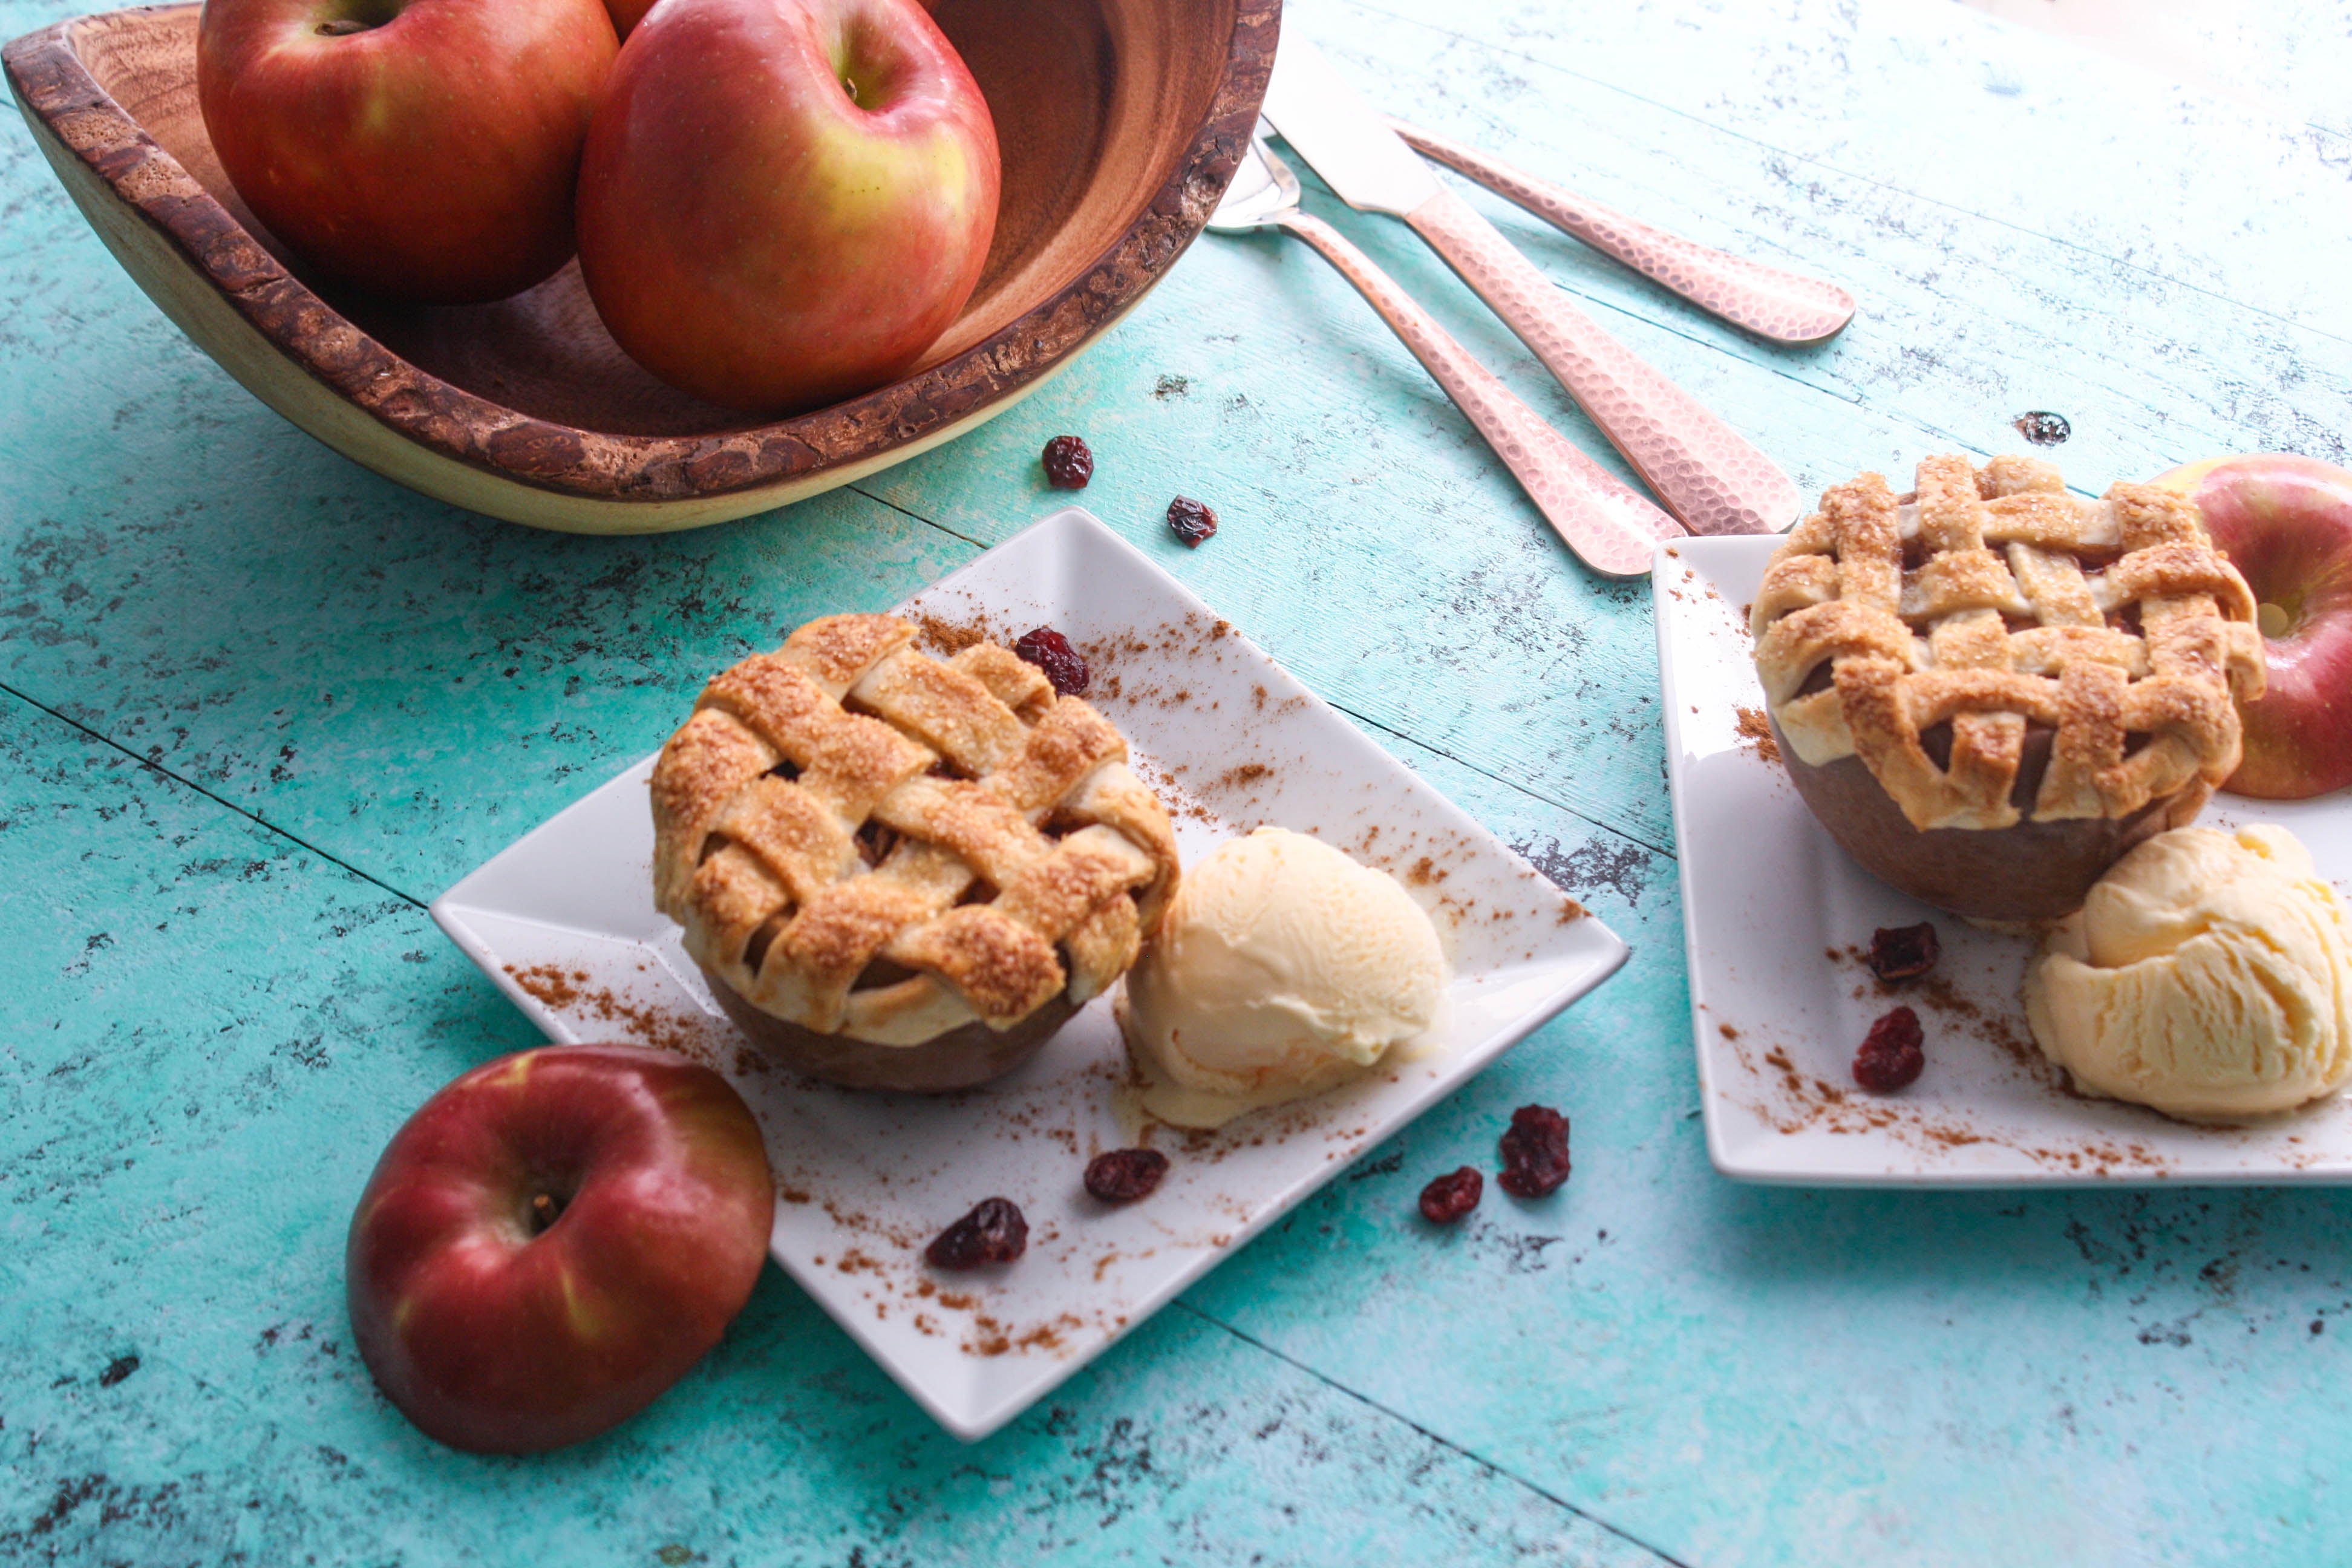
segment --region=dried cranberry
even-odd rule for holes
[[[1069,696],[1085,692],[1090,679],[1088,667],[1063,633],[1042,626],[1021,637],[1013,646],[1017,657],[1041,668],[1058,695]]]
[[[1218,531],[1217,513],[1206,504],[1181,495],[1170,503],[1167,513],[1168,523],[1178,538],[1189,547],[1196,548]]]
[[[1445,1225],[1459,1219],[1476,1206],[1483,1194],[1483,1177],[1477,1170],[1465,1166],[1449,1174],[1442,1175],[1430,1182],[1420,1195],[1419,1207],[1423,1216],[1433,1224]]]
[[[1019,1208],[1007,1198],[992,1197],[982,1201],[936,1237],[926,1248],[925,1258],[935,1268],[958,1270],[1016,1260],[1025,1252],[1028,1227]]]
[[[1919,977],[1932,968],[1939,956],[1939,942],[1933,924],[1925,922],[1904,928],[1878,928],[1874,931],[1867,961],[1868,966],[1881,982],[1893,983]]]
[[[1570,1174],[1570,1121],[1555,1110],[1529,1104],[1514,1111],[1510,1128],[1499,1138],[1504,1168],[1497,1181],[1506,1192],[1521,1198],[1538,1198],[1555,1191]]]
[[[1073,435],[1063,435],[1052,438],[1045,445],[1042,461],[1050,485],[1056,489],[1079,489],[1087,488],[1094,470],[1094,460],[1090,450],[1082,438]]]
[[[1107,1204],[1125,1204],[1144,1198],[1157,1189],[1171,1164],[1165,1155],[1154,1150],[1138,1148],[1108,1152],[1094,1158],[1086,1168],[1083,1183],[1089,1195]]]
[[[1853,1073],[1856,1083],[1875,1093],[1890,1093],[1911,1084],[1924,1070],[1923,1031],[1916,1012],[1908,1006],[1895,1008],[1874,1022],[1853,1059]]]
[[[2063,416],[2048,411],[2035,410],[2021,415],[2011,424],[2028,440],[2041,447],[2064,443],[2071,437],[2071,425]]]

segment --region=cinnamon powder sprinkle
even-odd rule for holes
[[[929,646],[948,654],[953,654],[993,637],[993,630],[984,616],[956,622],[932,612],[919,612],[911,617],[922,640]]]
[[[635,1001],[606,987],[590,985],[589,973],[548,963],[521,968],[509,963],[502,968],[525,993],[551,1009],[615,1025],[633,1043],[668,1051],[718,1068],[711,1042],[697,1019]]]
[[[1769,763],[1779,764],[1782,759],[1767,714],[1759,708],[1738,707],[1736,710],[1736,733],[1757,755]]]
[[[2162,1177],[2171,1174],[2172,1163],[2141,1141],[2122,1134],[2022,1139],[1999,1129],[1982,1127],[1922,1108],[1854,1093],[1803,1070],[1781,1045],[1763,1051],[1760,1066],[1731,1026],[1717,1026],[1748,1072],[1778,1087],[1778,1104],[1750,1102],[1747,1108],[1775,1131],[1791,1135],[1814,1127],[1840,1135],[1881,1131],[1917,1145],[1947,1150],[1985,1142],[2012,1149],[2046,1169],[2097,1177],[2126,1174]],[[2046,1062],[2020,1024],[1965,996],[1944,976],[1929,976],[1910,984],[1902,993],[1950,1026],[1972,1034],[2011,1059],[2017,1068],[2052,1092],[2082,1099],[2060,1070]],[[1829,955],[1861,965],[1864,953],[1854,948]],[[1881,995],[1894,995],[1896,987],[1874,981]]]

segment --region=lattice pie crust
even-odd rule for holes
[[[1085,701],[1056,696],[1043,673],[999,646],[980,642],[940,663],[912,649],[915,626],[887,616],[841,616],[804,625],[777,652],[747,658],[712,680],[658,759],[652,779],[656,905],[683,926],[688,952],[755,1007],[813,1031],[889,1046],[919,1045],[976,1019],[1005,1030],[1064,992],[1079,1004],[1104,991],[1132,962],[1178,878],[1173,830],[1164,806],[1127,766],[1124,739]]]
[[[2021,820],[2012,797],[2029,723],[2053,729],[2050,760],[2031,805],[2033,821],[2126,816],[2194,782],[2209,793],[2237,767],[2242,732],[2232,697],[2259,697],[2265,679],[2253,599],[2243,579],[2213,547],[2196,507],[2183,498],[2143,485],[2116,484],[2098,501],[2066,495],[2056,468],[2031,458],[1997,457],[1979,470],[1957,455],[1921,461],[1914,497],[1896,497],[1874,472],[1833,488],[1775,552],[1751,612],[1757,666],[1772,714],[1797,761],[1818,767],[1857,753],[1915,826],[2000,829]],[[1948,765],[1937,765],[1921,735],[1949,723]]]

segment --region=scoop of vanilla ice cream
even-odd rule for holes
[[[1327,1089],[1373,1064],[1391,1046],[1430,1027],[1447,978],[1447,964],[1433,922],[1394,879],[1309,837],[1265,826],[1224,845],[1186,872],[1162,923],[1129,974],[1118,1016],[1131,1049],[1147,1074],[1144,1109],[1183,1126],[1215,1126],[1244,1110]]]
[[[2252,826],[2232,833],[2196,827],[2166,831],[2131,851],[2092,888],[2083,910],[2055,928],[2024,985],[2029,1022],[2042,1050],[2087,1090],[2147,1105],[2184,1120],[2231,1120],[2287,1110],[2338,1089],[2352,1074],[2352,918],[2301,845],[2282,828]]]

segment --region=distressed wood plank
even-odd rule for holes
[[[871,483],[871,493],[981,542],[1000,538],[1046,504],[1033,454],[1058,426],[1090,431],[1107,459],[1087,500],[1166,559],[1321,689],[1380,722],[1519,780],[1654,844],[1665,840],[1646,626],[1619,611],[1639,594],[1594,584],[1570,565],[1474,435],[1341,283],[1296,247],[1206,238],[1130,324],[1063,382],[978,436]],[[1517,53],[1474,47],[1364,8],[1306,5],[1295,25],[1344,29],[1340,52],[1389,97],[1426,99],[1432,118],[1541,167],[1613,163],[1712,210],[1780,237],[1759,252],[1854,278],[1874,306],[1838,345],[1799,353],[1750,345],[1528,219],[1506,219],[1542,261],[1604,309],[1625,336],[1762,439],[1811,489],[1869,463],[1900,471],[1928,449],[2014,446],[2005,420],[2026,405],[2063,405],[2083,433],[2063,454],[2087,487],[2230,446],[2325,446],[2347,406],[2342,353],[2298,329],[2154,281],[2116,303],[2109,263],[2012,226],[1927,207],[1864,179],[1792,181],[1782,152],[1632,99],[1592,106]],[[184,752],[192,775],[261,739],[331,763],[339,747],[376,756],[398,751],[415,709],[272,736],[282,680],[226,690],[243,667],[173,704],[195,717],[162,725],[151,688],[124,690],[111,713],[69,649],[127,605],[145,609],[155,636],[130,664],[184,677],[184,630],[98,571],[54,571],[106,549],[104,523],[208,513],[205,530],[265,527],[251,497],[270,494],[348,517],[406,513],[418,504],[315,454],[228,388],[139,303],[58,200],[45,225],[25,225],[34,280],[10,315],[56,311],[55,277],[85,279],[79,361],[116,395],[110,409],[58,398],[55,380],[11,380],[31,490],[68,515],[16,531],[21,595],[0,658],[29,693],[74,696],[100,728]],[[243,616],[292,616],[317,584],[347,590],[322,623],[428,604],[452,577],[543,573],[560,595],[610,572],[701,572],[715,545],[687,542],[586,561],[524,541],[494,545],[461,521],[455,534],[403,522],[419,539],[378,584],[339,582],[335,549],[355,564],[381,547],[331,540],[320,562],[242,557],[259,575],[226,587]],[[1349,214],[1341,219],[1588,447],[1601,444],[1501,329],[1393,224]],[[1181,489],[1221,506],[1228,531],[1199,556],[1184,556],[1158,531],[1156,513]],[[522,692],[526,733],[564,722],[562,688]],[[193,472],[168,452],[184,430],[221,425]],[[110,470],[137,494],[108,506],[73,489]],[[1603,183],[1595,194],[1675,222],[1684,214]],[[511,613],[474,628],[526,646],[534,635]],[[464,721],[457,672],[435,670],[429,686]],[[752,527],[796,537],[821,504]],[[304,668],[352,657],[316,646],[299,650]],[[2187,305],[2201,308],[2192,337],[2168,337]],[[283,819],[320,828],[334,803]],[[1996,119],[2006,100],[1979,92],[1979,116]],[[469,861],[452,854],[431,873],[444,880]],[[1451,105],[1502,105],[1472,120]]]
[[[1692,1058],[1674,863],[1611,835],[1581,835],[1548,807],[1444,759],[1403,747],[1401,755],[1570,886],[1633,946],[1627,969],[1188,1292],[1187,1301],[1685,1563],[1778,1568],[1864,1560],[1938,1568],[1993,1563],[2211,1565],[2352,1559],[2352,1521],[2336,1507],[2332,1447],[2352,1426],[2344,1367],[2352,1279],[2336,1239],[2352,1215],[2352,1193],[2323,1190],[1988,1194],[1784,1190],[1723,1182],[1707,1167]],[[1457,1234],[1433,1234],[1412,1208],[1423,1183],[1466,1162],[1495,1170],[1495,1141],[1515,1106],[1550,1103],[1571,1117],[1576,1174],[1554,1198],[1522,1204],[1494,1189]]]
[[[2341,1197],[2326,1194],[1786,1194],[1728,1186],[1706,1170],[1696,1122],[1643,591],[1600,588],[1569,563],[1474,436],[1344,286],[1296,247],[1203,238],[1160,291],[1069,375],[982,433],[825,503],[677,542],[553,542],[436,510],[336,460],[251,404],[130,289],[4,118],[0,126],[0,679],[406,893],[425,897],[664,735],[704,674],[806,614],[884,605],[1054,504],[1034,467],[1045,437],[1080,430],[1105,458],[1087,501],[1610,919],[1636,946],[1627,971],[1196,1289],[1044,1410],[973,1453],[943,1440],[794,1292],[772,1277],[719,1355],[644,1424],[580,1454],[522,1467],[457,1461],[409,1435],[319,1342],[335,1321],[340,1226],[376,1142],[433,1085],[528,1034],[402,901],[209,805],[177,813],[38,752],[47,847],[27,859],[14,804],[0,842],[57,895],[1,913],[0,1180],[65,1181],[5,1210],[5,1353],[44,1373],[0,1409],[0,1536],[58,1510],[48,1539],[122,1556],[198,1555],[225,1533],[257,1559],[446,1547],[501,1559],[558,1539],[567,1554],[768,1560],[803,1525],[811,1561],[1243,1555],[1647,1561],[1544,1495],[1691,1563],[2338,1561],[2352,1555],[2326,1459],[2343,1435]],[[1719,0],[1696,9],[1298,0],[1290,16],[1388,101],[1643,217],[1857,287],[1865,314],[1829,349],[1766,351],[1481,195],[1546,270],[1814,486],[1938,449],[2010,449],[2009,417],[2049,406],[2076,424],[2060,459],[2086,489],[2215,450],[2284,446],[2342,457],[2352,317],[2333,273],[2347,162],[2339,140],[2172,92],[1953,6],[1906,0]],[[1579,1175],[1551,1209],[1489,1201],[1467,1232],[1432,1238],[1410,1213],[1427,1174],[1486,1157],[1509,1107],[1537,1099],[1576,1117]],[[1588,450],[1601,443],[1501,328],[1409,238],[1310,195]],[[2295,68],[2343,74],[2352,51],[2333,12],[2303,7]],[[1225,531],[1185,553],[1157,521],[1179,489],[1220,506]],[[0,31],[25,31],[69,7],[0,0]]]
[[[2063,37],[2086,51],[2142,68],[2164,82],[2244,105],[2268,116],[2298,121],[2341,136],[2352,132],[2340,87],[2323,74],[2334,62],[2326,47],[2298,53],[2291,43],[2310,32],[2341,33],[2341,9],[2325,0],[2245,0],[2223,8],[2191,0],[1962,0],[1988,13]]]
[[[1520,124],[1591,111],[1636,120],[1646,107],[1962,213],[1984,216],[2193,285],[2339,337],[2352,335],[2352,304],[2342,300],[2325,247],[2309,244],[2311,224],[2341,212],[2349,152],[2340,136],[2197,94],[2089,56],[2076,46],[1938,0],[1778,0],[1603,10],[1511,0],[1471,13],[1433,0],[1309,0],[1286,16],[1377,58],[1430,58],[1452,37],[1466,54],[1537,64],[1551,90],[1538,110],[1509,117]],[[2339,18],[2315,5],[2287,22],[2280,53],[2340,74],[2352,48]],[[1380,37],[1383,19],[1420,40],[1412,54],[1397,55]],[[1606,172],[1609,163],[1581,155],[1570,168]],[[1507,94],[1507,67],[1489,78]]]
[[[1294,1563],[1510,1560],[1640,1568],[1664,1561],[1530,1488],[1191,1313],[1171,1310],[989,1443],[968,1448],[937,1429],[782,1272],[772,1268],[720,1348],[642,1417],[598,1441],[530,1461],[462,1456],[423,1438],[375,1393],[348,1339],[341,1258],[351,1207],[390,1131],[440,1082],[497,1052],[536,1043],[529,1027],[432,929],[422,910],[13,699],[0,702],[0,840],[17,895],[0,915],[0,1352],[15,1372],[0,1398],[0,1558],[16,1561],[983,1563],[1067,1552],[1098,1562]]]

